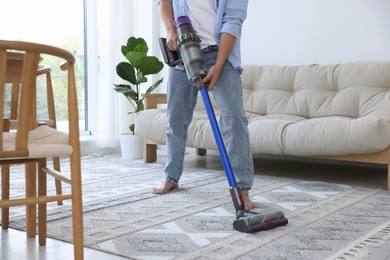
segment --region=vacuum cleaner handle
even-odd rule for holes
[[[236,182],[232,168],[230,162],[218,124],[216,118],[208,92],[206,88],[202,87],[200,90],[201,94],[206,110],[214,136],[223,165],[225,172],[230,188],[230,194],[233,201],[234,206],[236,210],[237,214],[245,210],[245,204],[243,200],[241,191]],[[239,218],[238,214],[236,218]]]
[[[203,101],[211,126],[221,159],[227,176],[228,182],[230,187],[236,186],[236,181],[234,177],[233,171],[227,153],[224,143],[216,118],[208,92],[206,88],[202,87],[200,90]]]
[[[159,43],[160,47],[164,60],[164,61],[168,66],[173,67],[177,66],[178,64],[182,63],[182,60],[179,52],[177,51],[170,51],[166,43],[166,38],[160,37],[159,39]]]

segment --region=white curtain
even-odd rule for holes
[[[157,0],[150,1],[138,0],[86,0],[87,47],[88,77],[88,126],[95,141],[97,146],[107,148],[119,148],[119,134],[125,132],[130,132],[128,127],[133,120],[132,115],[127,114],[133,109],[123,95],[114,91],[114,84],[118,84],[123,83],[120,78],[116,75],[116,65],[125,59],[121,52],[121,46],[126,44],[127,40],[130,36],[145,38],[149,43],[150,51],[155,55],[159,55],[160,51],[156,49],[157,37],[159,36],[160,28],[157,4]]]
[[[133,32],[131,17],[132,7],[133,1],[125,0],[88,0],[86,8],[87,17],[86,22],[87,22],[88,76],[88,105],[89,111],[88,126],[95,141],[98,146],[112,148],[118,147],[119,133],[125,131],[130,120],[127,116],[127,111],[130,107],[121,95],[113,90],[114,84],[119,82],[115,68],[117,63],[124,59],[120,51],[122,45],[126,43],[127,39]],[[121,127],[124,123],[126,127]]]

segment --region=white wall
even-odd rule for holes
[[[248,15],[243,27],[242,46],[242,63],[263,65],[272,64],[292,65],[317,63],[324,64],[346,62],[361,60],[390,60],[390,0],[249,0]]]

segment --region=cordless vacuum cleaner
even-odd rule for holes
[[[185,69],[190,83],[196,86],[200,91],[209,119],[216,142],[224,168],[230,187],[230,192],[236,211],[236,219],[233,223],[233,228],[238,231],[248,233],[254,233],[259,231],[271,229],[280,226],[286,225],[288,221],[283,212],[279,211],[263,214],[256,213],[251,211],[246,211],[240,188],[237,185],[222,137],[219,128],[207,90],[202,81],[202,79],[207,73],[204,67],[204,60],[200,45],[200,40],[196,32],[192,27],[190,19],[186,16],[181,16],[175,22],[178,38],[178,43],[179,51],[170,51],[166,45],[165,38],[160,38],[160,45],[164,58],[165,63],[172,67],[174,67],[180,63],[184,64]]]

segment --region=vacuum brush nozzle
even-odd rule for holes
[[[256,213],[248,211],[237,212],[237,219],[233,223],[233,228],[240,232],[249,233],[253,233],[270,229],[275,228],[281,226],[287,225],[288,220],[281,211],[277,211],[269,213],[264,214]]]

